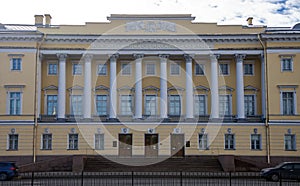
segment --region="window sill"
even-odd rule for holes
[[[8,149],[5,151],[18,151],[18,149]]]
[[[297,149],[285,149],[285,151],[297,151]]]

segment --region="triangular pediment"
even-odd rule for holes
[[[231,91],[234,91],[234,88],[224,85],[225,86],[221,86],[220,85],[219,90]]]
[[[207,91],[211,90],[209,88],[201,85],[194,87],[194,90],[198,90]]]
[[[54,85],[49,85],[51,86],[48,86],[42,89],[42,90],[46,91],[44,90],[58,90],[58,87]]]
[[[247,86],[246,87],[245,85],[244,90],[253,91],[257,91],[259,89],[257,88],[256,88],[250,85]]]
[[[104,90],[109,91],[109,88],[103,85],[98,85],[100,86],[95,87],[94,91],[95,89],[96,91],[99,90]]]
[[[146,87],[145,88],[144,86],[143,91],[152,91],[150,90],[156,91],[161,90],[159,88],[151,85]]]
[[[184,91],[185,89],[181,87],[177,86],[172,86],[168,88],[168,91]]]
[[[68,91],[79,90],[83,90],[84,88],[82,86],[76,85],[74,86],[73,86],[67,89]]]
[[[134,91],[134,88],[126,85],[127,86],[125,86],[118,88],[118,91]]]

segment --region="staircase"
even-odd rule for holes
[[[118,171],[175,171],[222,171],[221,165],[219,163],[217,157],[209,156],[188,156],[179,158],[175,158],[161,159],[163,161],[157,161],[157,159],[151,158],[146,159],[147,162],[160,162],[157,163],[146,165],[142,165],[146,158],[142,157],[134,157],[126,158],[114,157],[110,157],[110,159],[107,159],[101,156],[88,156],[85,161],[84,171],[91,172],[95,172]],[[137,165],[141,165],[143,166],[133,166],[123,165],[129,161],[133,161]]]

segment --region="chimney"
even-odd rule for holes
[[[48,27],[51,25],[51,20],[52,18],[50,14],[46,14],[44,15],[45,17],[45,26]]]
[[[35,18],[35,26],[43,26],[43,22],[44,16],[42,15],[36,15],[34,16]]]
[[[247,24],[252,26],[253,24],[252,20],[253,22],[253,17],[248,17],[246,21],[249,23]]]

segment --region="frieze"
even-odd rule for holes
[[[150,33],[162,31],[173,32],[177,32],[176,25],[177,24],[169,22],[163,21],[146,20],[142,21],[126,22],[125,28],[126,32],[135,31],[139,31],[150,32]]]

